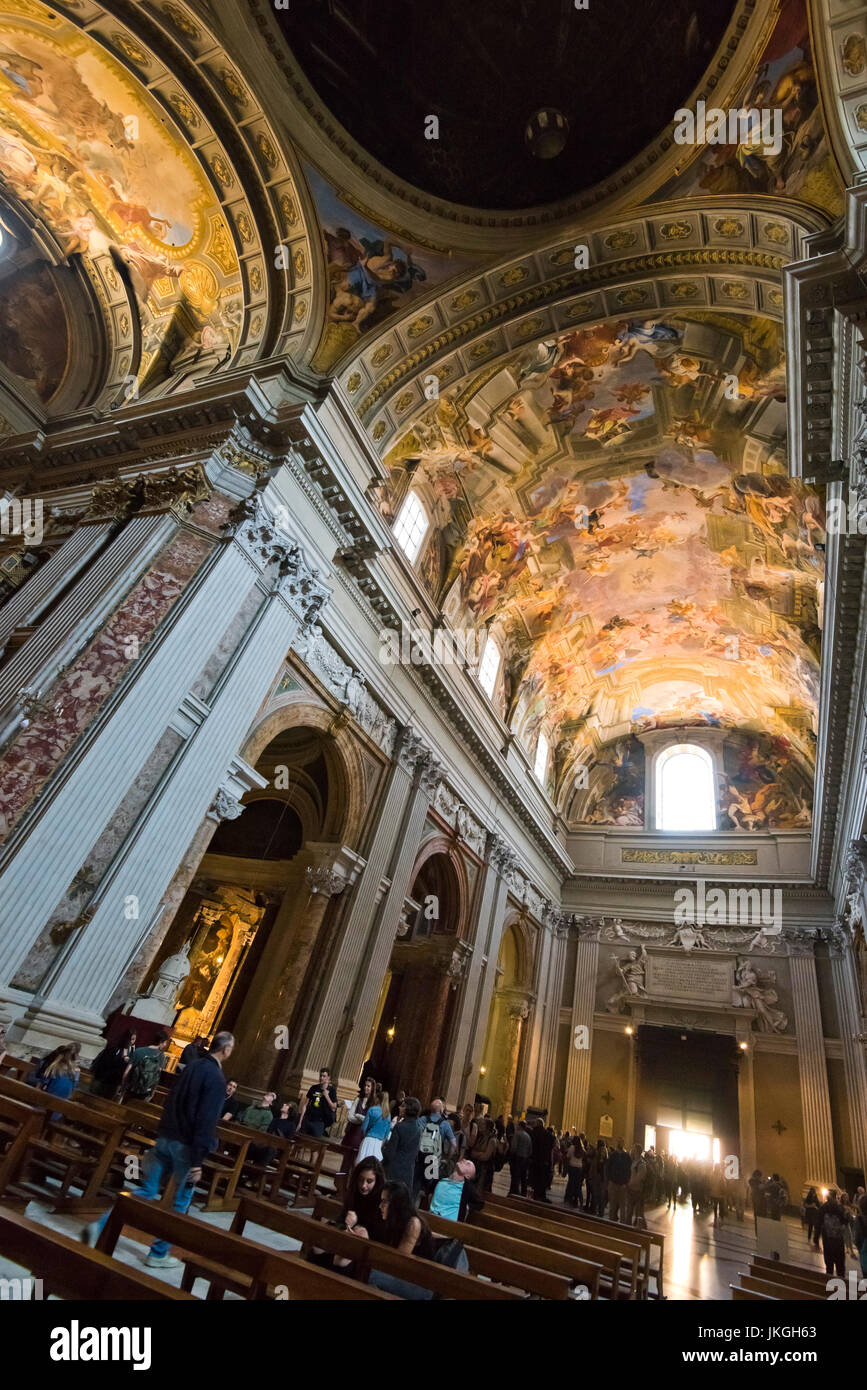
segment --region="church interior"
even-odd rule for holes
[[[62,1299],[381,1298],[751,1301],[829,1301],[828,1278],[867,1277],[867,584],[867,4],[857,0],[697,0],[401,5],[385,0],[0,0],[0,1275]],[[387,1146],[438,1103],[453,1127],[484,1203],[463,1225],[456,1268],[393,1241],[346,1262],[342,1207],[357,1155],[348,1139],[364,1078],[394,1106]],[[185,1079],[227,1033],[235,1042],[221,1068],[246,1106],[302,1107],[297,1133],[267,1148],[223,1117],[204,1165],[188,1157],[189,1215],[166,1189],[146,1225],[133,1188]],[[91,1090],[94,1061],[132,1036],[146,1050],[167,1035],[156,1091]],[[414,1196],[425,1240],[449,1233],[422,1181]],[[182,1251],[173,1275],[142,1263],[151,1239]],[[330,1268],[309,1260],[314,1220],[334,1242]],[[44,1084],[61,1049],[71,1055],[74,1090]],[[833,1214],[813,1220],[811,1202],[846,1210],[840,1269]],[[307,1121],[331,1085],[336,1107],[326,1132]],[[111,1212],[94,1248],[78,1232]]]

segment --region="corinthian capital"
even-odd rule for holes
[[[220,787],[207,813],[208,817],[218,822],[236,819],[240,817],[244,809],[242,803],[224,788]]]
[[[517,869],[518,861],[507,841],[497,832],[492,830],[487,834],[486,853],[488,861],[499,876],[505,878]]]

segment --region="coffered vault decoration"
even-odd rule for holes
[[[138,32],[88,0],[52,7],[37,0],[2,0],[0,14],[0,195],[54,264],[81,263],[86,269],[115,349],[114,386],[124,385],[123,399],[137,398],[172,378],[175,383],[226,364],[251,359],[282,328],[284,345],[301,339],[310,299],[287,300],[287,289],[300,289],[312,276],[310,251],[288,165],[254,100],[223,54],[213,75],[203,60],[195,89],[187,79],[188,57],[178,43],[206,54],[214,47],[199,19],[194,22],[182,5],[163,5],[160,56]],[[29,362],[22,375],[42,394],[54,367],[49,360]],[[245,131],[251,149],[237,142],[220,103],[248,121]],[[38,322],[32,335],[32,352],[44,355]],[[275,246],[286,246],[279,274],[275,271]],[[220,97],[201,85],[204,73],[212,79]]]

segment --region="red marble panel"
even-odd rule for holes
[[[50,708],[34,716],[28,728],[22,729],[0,756],[0,842],[6,837],[137,659],[127,654],[135,638],[139,657],[213,547],[205,538],[180,532],[168,544],[71,667],[55,683],[44,698]]]

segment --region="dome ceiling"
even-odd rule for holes
[[[670,724],[770,731],[803,767],[812,765],[820,647],[824,539],[822,502],[818,493],[786,476],[782,328],[764,316],[695,311],[658,317],[611,319],[540,341],[434,401],[387,457],[397,502],[407,471],[437,520],[422,566],[424,581],[452,627],[490,630],[505,653],[502,712],[529,748],[542,726],[576,744],[604,741]],[[806,812],[797,802],[785,810],[790,820]]]
[[[320,0],[294,0],[289,9],[275,12],[291,50],[323,102],[357,142],[394,174],[430,194],[455,203],[494,209],[523,209],[557,201],[603,181],[640,152],[668,126],[710,64],[736,8],[732,0],[672,0],[663,7],[636,6],[632,0],[610,0],[579,11],[572,0],[514,0],[470,6],[458,0],[420,6],[385,0],[322,4]],[[554,157],[543,157],[539,142],[528,143],[525,127],[535,112],[553,108],[566,119],[564,148]],[[425,121],[432,114],[439,119],[438,139],[425,137]]]

